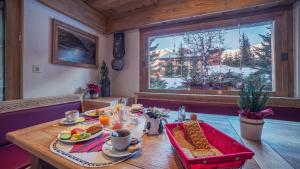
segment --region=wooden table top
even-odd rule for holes
[[[11,132],[7,134],[8,140],[21,147],[33,155],[58,168],[85,168],[78,165],[51,152],[49,148],[51,142],[57,138],[58,133],[66,127],[58,125],[58,120],[54,121]],[[114,169],[120,168],[125,169],[138,169],[143,168],[152,169],[174,169],[181,168],[179,163],[172,149],[166,133],[155,136],[144,135],[142,138],[142,151],[129,160],[122,162],[110,167],[104,167],[103,169],[109,168]],[[199,117],[213,126],[249,147],[251,149],[255,151],[255,155],[253,159],[247,161],[243,168],[244,169],[256,169],[275,166],[275,168],[294,168],[288,164],[284,158],[277,153],[264,142],[258,144],[244,139],[239,136],[238,127],[238,119],[234,117],[211,115],[198,114]],[[167,119],[169,122],[173,121],[177,116],[177,112],[171,112],[171,117]],[[266,127],[271,126],[272,127],[276,127],[277,123],[267,123]],[[272,159],[270,163],[266,158]]]

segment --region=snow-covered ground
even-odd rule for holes
[[[243,67],[241,70],[239,67],[232,67],[225,65],[216,65],[214,66],[207,66],[209,67],[208,74],[215,73],[226,73],[230,71],[230,72],[235,73],[242,73],[242,74],[244,78],[250,75],[251,74],[256,72],[258,70],[251,68],[247,67]]]
[[[227,73],[229,71],[233,73],[242,73],[243,77],[244,78],[245,78],[251,74],[256,72],[258,70],[251,68],[247,67],[243,67],[240,71],[240,68],[238,67],[232,67],[224,65],[216,65],[214,66],[209,66],[208,69],[209,69],[208,72],[209,74],[214,73]],[[165,80],[167,83],[167,88],[176,88],[182,85],[183,79],[179,77],[175,77],[171,78],[163,77],[162,80]]]
[[[161,79],[164,80],[168,83],[166,88],[176,88],[182,85],[183,79],[181,78],[168,78],[165,77]]]

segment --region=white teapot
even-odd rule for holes
[[[166,118],[160,117],[158,115],[151,111],[147,111],[149,112],[145,112],[144,115],[146,119],[144,130],[145,132],[146,133],[150,135],[157,135],[162,133],[163,131],[163,127],[162,122],[163,120],[166,124],[167,122]]]

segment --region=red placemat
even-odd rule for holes
[[[74,153],[91,152],[97,152],[102,151],[103,144],[105,143],[110,134],[108,133],[104,133],[100,135],[100,136],[88,141],[74,144],[71,150],[70,149],[70,153]]]

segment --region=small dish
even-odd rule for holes
[[[64,118],[60,120],[60,124],[69,125],[75,124],[85,121],[85,118],[81,117],[80,117],[75,121],[69,121],[65,118]]]
[[[85,117],[86,116],[93,117],[99,117],[99,115],[102,115],[106,113],[104,111],[103,113],[104,109],[103,111],[93,110],[91,110],[84,112]]]
[[[106,156],[114,158],[123,158],[134,154],[138,151],[132,152],[132,153],[126,150],[124,151],[118,151],[113,148],[111,144],[111,141],[110,140],[106,142],[103,146],[102,151]]]

